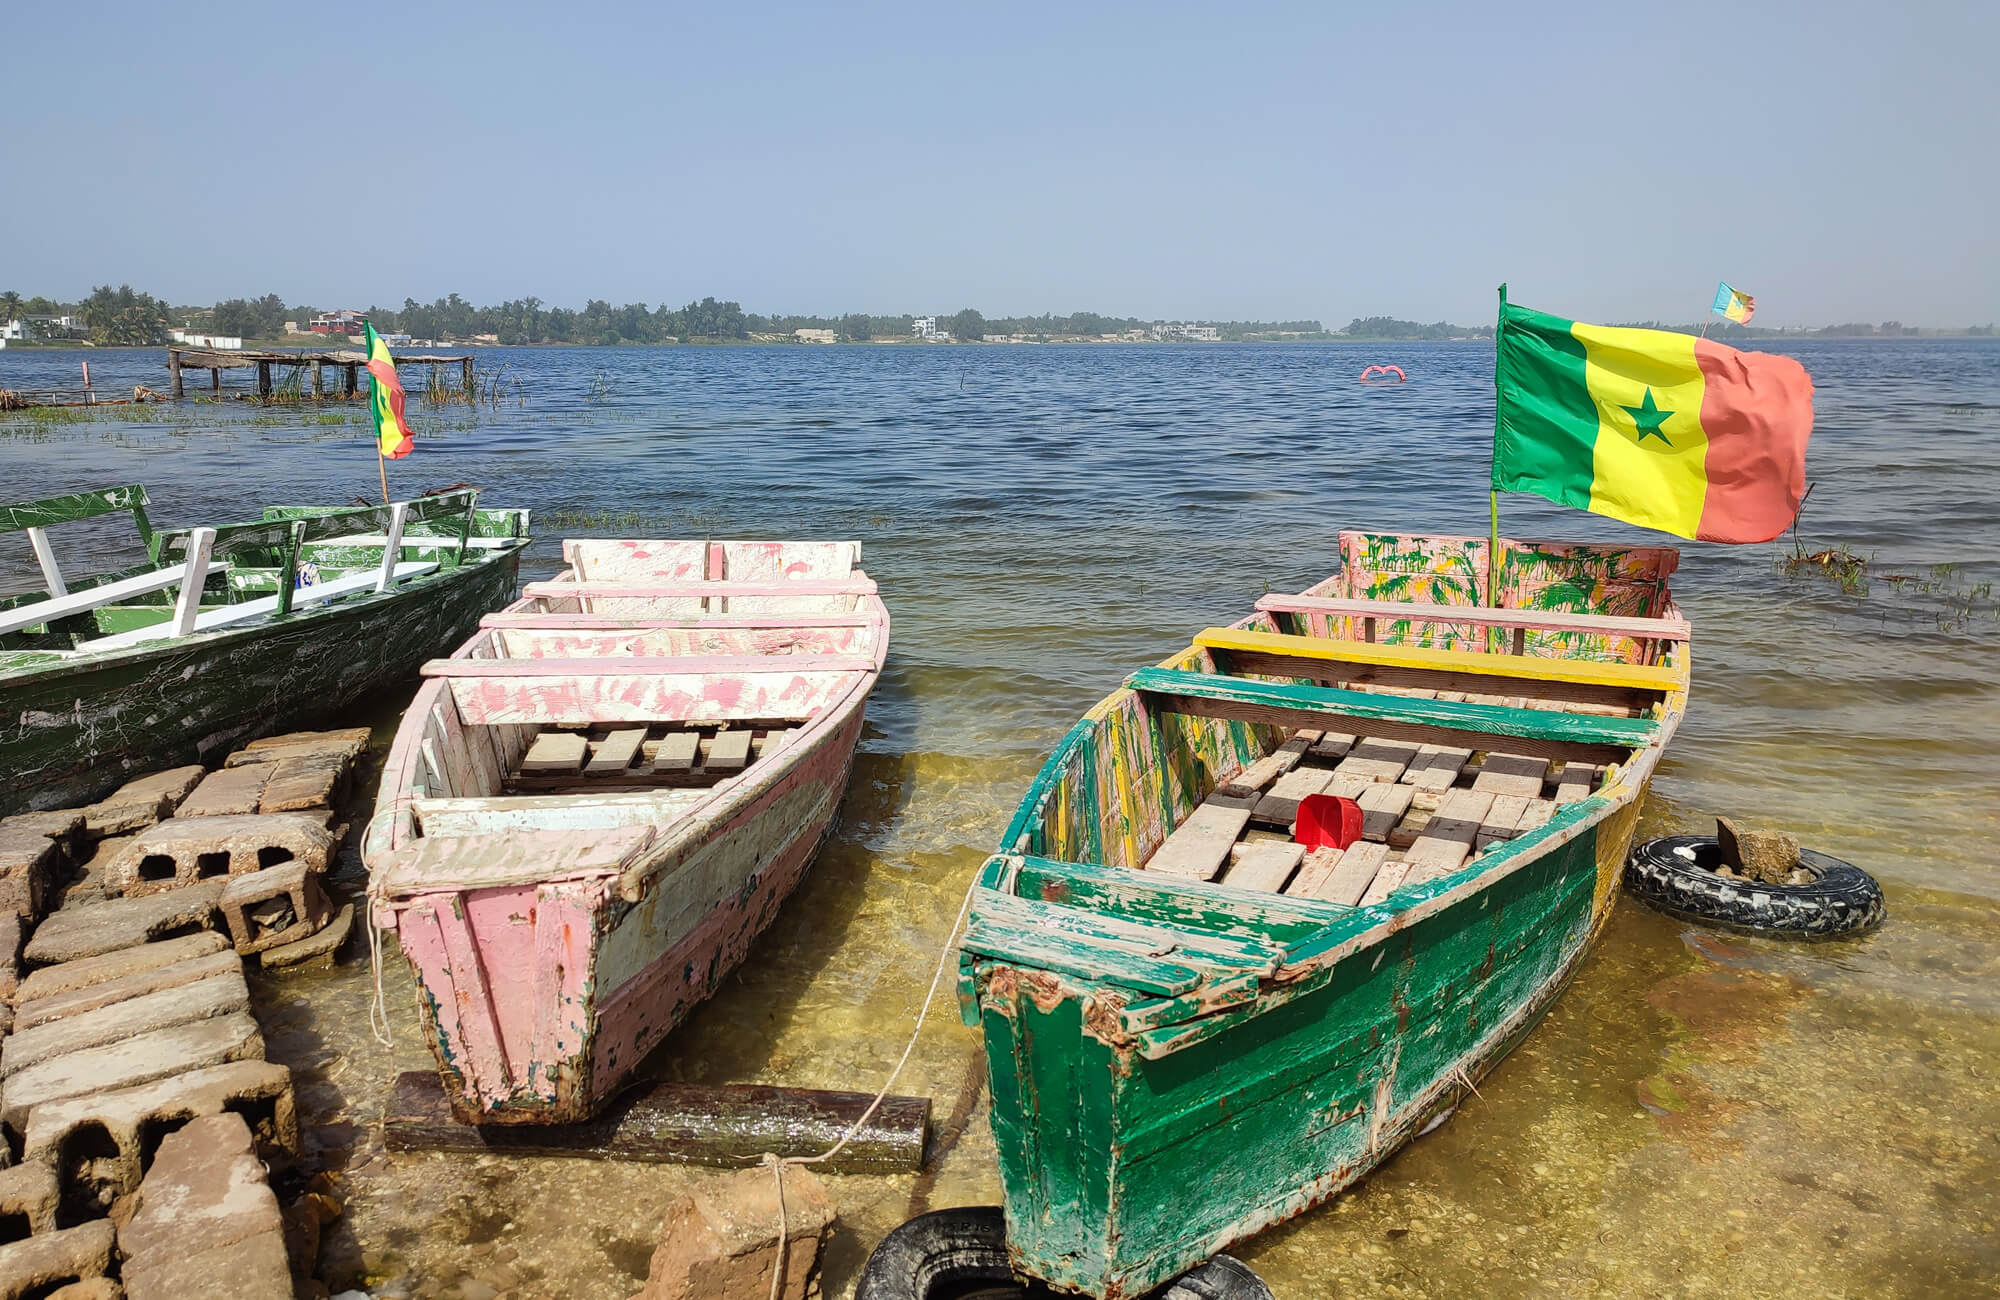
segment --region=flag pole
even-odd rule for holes
[[[385,507],[391,503],[386,482],[386,461],[382,453],[380,437],[375,439],[378,455],[378,470],[380,474],[382,491]]]
[[[1487,567],[1487,604],[1495,608],[1499,607],[1498,587],[1499,551],[1498,488],[1493,486],[1489,494],[1489,513],[1490,525]],[[1506,286],[1504,282],[1499,288],[1499,310],[1495,334],[1496,359],[1495,368],[1496,396],[1496,422],[1493,454],[1497,462],[1500,429],[1498,366],[1505,325],[1505,312],[1507,301]],[[1493,629],[1488,628],[1488,650],[1491,650]],[[1497,480],[1497,473],[1489,477]]]

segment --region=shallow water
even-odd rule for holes
[[[1806,947],[1704,934],[1628,904],[1549,1018],[1452,1119],[1337,1201],[1238,1249],[1286,1299],[1332,1295],[1919,1295],[2000,1293],[2000,887],[1991,848],[2000,829],[2000,620],[1976,586],[2000,576],[2000,344],[1845,342],[1793,345],[1820,389],[1804,541],[1873,557],[1865,593],[1774,569],[1786,546],[1687,546],[1674,589],[1696,632],[1692,710],[1656,781],[1641,834],[1703,829],[1721,811],[1788,828],[1883,879],[1891,921],[1874,936]],[[1483,533],[1492,354],[1478,344],[1187,348],[486,350],[509,395],[503,407],[418,409],[419,452],[389,471],[399,492],[469,481],[539,517],[524,577],[554,572],[562,535],[858,537],[895,618],[892,650],[836,838],[744,968],[652,1061],[661,1078],[872,1089],[894,1062],[967,882],[1053,739],[1124,676],[1271,590],[1297,589],[1330,571],[1344,525]],[[397,1045],[381,1049],[368,1034],[365,960],[258,988],[273,1056],[296,1067],[319,1163],[341,1170],[349,1205],[326,1254],[386,1295],[623,1297],[638,1288],[664,1208],[699,1172],[574,1161],[385,1156],[372,1128],[395,1071],[428,1067],[401,962],[386,967]],[[162,524],[213,522],[277,501],[338,501],[378,492],[363,415],[191,404],[80,421],[0,421],[0,499],[143,479]],[[997,1200],[978,1041],[941,1001],[898,1090],[932,1095],[945,1156],[922,1176],[828,1178],[844,1223],[828,1265],[829,1295],[843,1295],[881,1233],[924,1208]],[[1629,540],[1624,526],[1516,496],[1502,502],[1510,535]],[[0,352],[0,387],[66,383],[76,354]],[[91,355],[100,387],[163,379],[158,351]],[[115,552],[107,529],[58,531],[64,554]],[[1376,360],[1405,367],[1407,386],[1362,389],[1352,376]],[[0,591],[33,585],[24,546],[0,554]],[[375,710],[379,757],[407,692]],[[351,852],[338,883],[360,890]]]

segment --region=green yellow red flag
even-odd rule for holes
[[[370,322],[364,322],[366,348],[368,355],[366,366],[371,378],[370,401],[377,429],[379,453],[386,459],[398,459],[408,455],[413,448],[413,437],[405,418],[405,395],[389,350]]]
[[[1805,453],[1812,426],[1812,382],[1797,360],[1772,353],[1744,352],[1678,332],[1587,325],[1507,303],[1503,285],[1496,353],[1497,412],[1492,473],[1494,491],[1526,492],[1628,522],[1699,540],[1739,543],[1770,541],[1790,526],[1805,489]]]

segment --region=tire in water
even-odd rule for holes
[[[855,1291],[855,1300],[1034,1300],[1057,1293],[1016,1282],[1008,1263],[1003,1210],[998,1206],[943,1209],[918,1216],[889,1233],[871,1254]],[[1148,1300],[1274,1300],[1271,1292],[1247,1265],[1221,1254],[1152,1293]]]
[[[1784,938],[1813,939],[1860,933],[1879,924],[1886,916],[1882,890],[1872,876],[1849,863],[1811,850],[1801,850],[1801,865],[1813,873],[1814,881],[1796,885],[1775,885],[1718,876],[1713,869],[1720,861],[1720,851],[1714,836],[1672,836],[1643,843],[1634,852],[1623,876],[1627,889],[1642,902],[1675,918],[1740,932]]]

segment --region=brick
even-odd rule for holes
[[[102,1277],[109,1268],[116,1234],[111,1222],[100,1220],[65,1230],[37,1235],[0,1247],[0,1300],[19,1300],[26,1296],[40,1296],[60,1285]]]
[[[259,810],[266,814],[334,806],[345,793],[350,763],[314,755],[286,758],[275,762],[260,802]]]
[[[145,1084],[39,1104],[28,1113],[23,1160],[56,1171],[63,1192],[71,1204],[99,1212],[138,1187],[161,1136],[198,1118],[232,1112],[246,1118],[261,1158],[275,1166],[291,1165],[301,1155],[295,1096],[289,1068],[262,1060],[242,1060],[198,1069]]]
[[[82,824],[80,813],[73,820],[63,815],[32,814],[0,820],[0,912],[23,916],[32,921],[43,915],[60,880],[67,876],[73,832],[79,832]]]
[[[314,816],[289,813],[273,815],[221,815],[175,819],[138,834],[116,863],[107,868],[106,887],[132,898],[186,887],[202,880],[237,877],[291,862],[304,862],[311,871],[326,871],[338,842]]]
[[[184,985],[162,989],[99,1008],[14,1031],[0,1046],[0,1079],[8,1078],[24,1069],[61,1056],[114,1043],[144,1033],[249,1010],[249,989],[240,968]]]
[[[318,933],[292,943],[267,948],[259,954],[262,966],[267,969],[303,970],[329,968],[334,964],[339,951],[352,932],[355,910],[353,904],[343,904],[328,925]]]
[[[123,1280],[130,1300],[176,1300],[196,1294],[215,1300],[269,1300],[292,1295],[292,1281],[279,1206],[255,1154],[249,1130],[240,1117],[228,1113],[196,1119],[161,1141],[157,1156],[138,1189],[136,1209],[116,1235],[124,1259]]]
[[[86,836],[93,840],[137,831],[170,817],[206,775],[206,770],[200,763],[145,775],[129,782],[111,795],[84,810]]]
[[[38,1162],[28,1162],[0,1172],[0,1222],[25,1225],[25,1231],[10,1230],[4,1241],[20,1240],[29,1235],[41,1235],[56,1231],[59,1190],[54,1169]]]
[[[181,937],[132,947],[46,967],[30,973],[20,985],[18,1001],[21,1006],[105,983],[110,983],[229,949],[227,938],[211,930]]]
[[[246,1013],[235,1013],[140,1034],[117,1043],[63,1055],[23,1069],[0,1084],[0,1120],[20,1131],[36,1106],[85,1094],[135,1086],[194,1069],[241,1060],[263,1058],[264,1044],[255,1020]]]
[[[733,1300],[737,1297],[769,1296],[779,1255],[779,1205],[772,1171],[758,1167],[718,1176],[669,1206],[644,1290],[633,1300]],[[804,1300],[819,1293],[817,1269],[820,1250],[833,1231],[834,1213],[820,1181],[802,1169],[790,1168],[784,1174],[785,1262],[783,1300]]]
[[[179,808],[178,818],[257,813],[271,770],[269,763],[211,772]]]
[[[228,757],[223,766],[230,768],[303,756],[337,757],[350,763],[366,751],[371,735],[370,728],[358,727],[316,732],[296,732],[254,740]]]
[[[60,910],[43,921],[27,944],[23,956],[29,966],[75,961],[209,928],[225,882],[216,880],[150,897],[120,899]]]
[[[330,909],[316,874],[309,871],[307,862],[297,861],[232,880],[221,895],[219,906],[239,954],[247,955],[302,940],[317,933],[329,923]]]
[[[72,1283],[49,1293],[43,1300],[124,1300],[125,1292],[118,1282],[109,1278],[99,1277]]]
[[[182,961],[140,970],[124,976],[42,998],[20,1000],[13,1026],[19,1032],[162,991],[241,971],[242,960],[224,944],[222,949]]]

